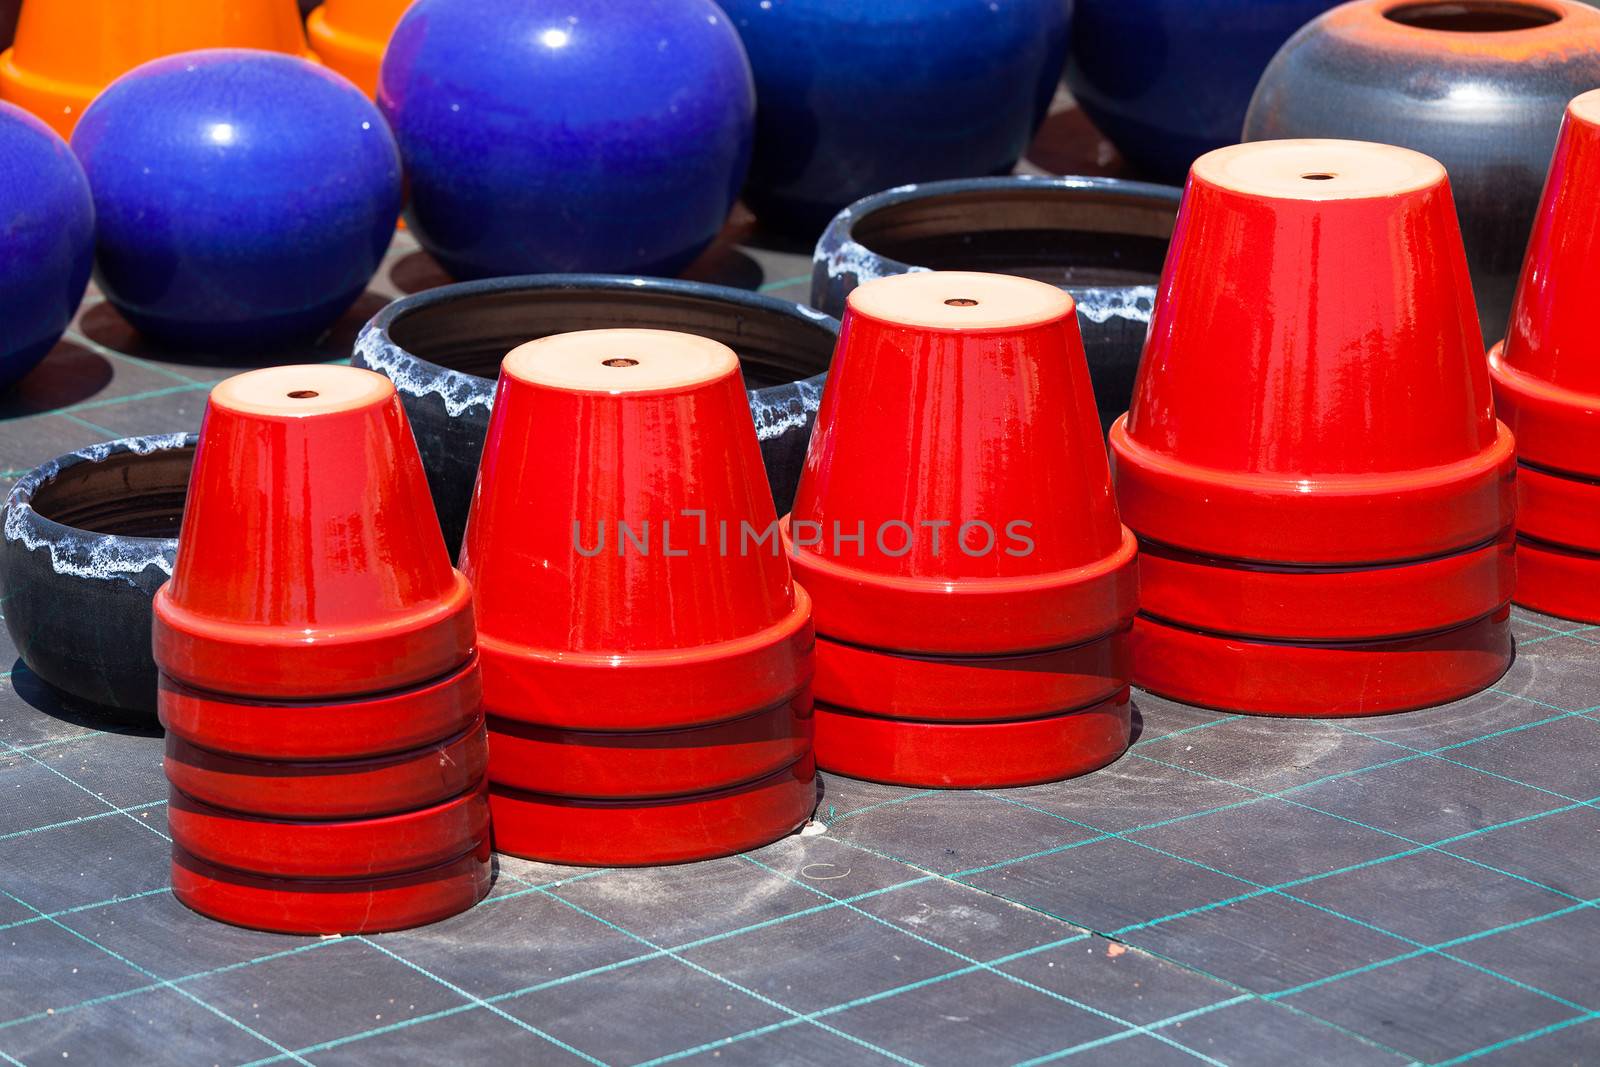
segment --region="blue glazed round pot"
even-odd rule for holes
[[[93,260],[94,212],[87,179],[66,143],[41,121],[13,105],[0,103],[0,389],[12,385],[40,362],[62,336],[86,290]]]
[[[72,143],[89,176],[98,217],[97,280],[110,301],[138,330],[159,342],[181,347],[269,348],[315,339],[363,293],[391,240],[402,197],[398,152],[378,110],[348,81],[300,58],[243,50],[210,50],[172,56],[143,65],[114,82],[85,112]]]
[[[609,327],[674,330],[726,343],[739,357],[771,490],[779,513],[787,512],[796,489],[839,328],[838,320],[798,304],[734,288],[697,282],[612,275],[545,275],[491,279],[440,287],[396,301],[373,318],[358,336],[351,363],[386,375],[394,381],[414,432],[446,541],[453,555],[460,547],[490,417],[500,363],[509,350],[526,341],[554,334]]]
[[[1205,152],[1237,142],[1254,87],[1275,52],[1297,29],[1341,0],[1077,0],[1071,55],[1067,67],[1066,83],[1089,118],[1135,167],[1157,180],[1181,184],[1192,161]]]
[[[811,303],[829,314],[842,317],[850,292],[867,281],[917,270],[968,270],[1026,276],[1060,286],[1073,295],[1103,429],[1127,410],[1167,248],[1176,222],[1181,195],[1180,188],[1106,178],[1011,176],[935,182],[889,190],[853,203],[830,223],[815,249]]]
[[[547,272],[602,271],[673,274],[688,264],[720,231],[748,167],[755,101],[748,60],[727,18],[711,0],[418,0],[401,20],[384,57],[378,99],[398,138],[411,190],[407,222],[425,248],[459,279]]]
[[[1025,150],[1048,108],[1065,58],[1072,0],[723,0],[745,42],[755,71],[759,104],[755,156],[745,198],[763,224],[814,235],[844,206],[868,194],[905,183],[1009,173]]]

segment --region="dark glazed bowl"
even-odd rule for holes
[[[399,300],[375,316],[358,337],[351,363],[387,375],[399,390],[420,450],[446,541],[453,556],[459,552],[489,418],[500,361],[516,345],[551,334],[602,328],[648,328],[688,332],[728,344],[740,358],[770,484],[779,513],[786,512],[795,492],[839,326],[837,320],[803,306],[738,289],[695,282],[606,275],[535,275],[481,281],[442,287]]]
[[[7,501],[0,552],[0,581],[5,597],[5,623],[23,662],[36,676],[70,696],[154,724],[158,676],[151,652],[152,595],[171,575],[197,436],[179,434],[125,439],[91,447],[47,462],[16,482]]]
[[[1180,188],[1106,178],[1017,176],[936,182],[899,187],[860,200],[836,216],[819,241],[814,257],[812,303],[832,315],[842,315],[848,294],[863,282],[919,269],[982,271],[1024,276],[1056,284],[1074,296],[1103,429],[1127,409],[1155,295],[1181,197]]]
[[[1600,84],[1600,11],[1570,0],[1356,0],[1327,12],[1295,33],[1267,67],[1253,97],[1242,134],[1246,141],[1288,138],[1344,138],[1396,144],[1429,154],[1446,167],[1457,207],[1484,336],[1491,341],[1504,336],[1514,290],[1562,119],[1569,99]]]

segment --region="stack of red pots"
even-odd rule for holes
[[[483,783],[487,761],[470,587],[449,562],[411,432],[391,382],[377,374],[346,367],[310,366],[259,370],[223,381],[211,392],[196,456],[173,577],[155,597],[154,652],[161,671],[160,716],[166,728],[174,891],[185,904],[204,914],[238,925],[295,933],[359,933],[417,925],[466,909],[487,893],[490,877],[489,811]]]
[[[871,282],[852,292],[794,509],[784,525],[795,573],[815,597],[817,626],[817,757],[822,768],[880,782],[935,787],[1007,786],[1059,779],[1102,767],[1126,750],[1130,733],[1128,630],[1136,602],[1136,543],[1118,517],[1073,301],[1053,286],[1021,278],[959,272],[918,272]]]
[[[503,363],[460,565],[476,586],[490,746],[491,797],[497,850],[548,862],[612,866],[679,862],[738,852],[776,839],[802,824],[815,806],[810,682],[814,639],[809,596],[793,581],[783,556],[738,359],[725,345],[689,335],[651,330],[599,330],[545,338],[515,349]]]
[[[1411,709],[1465,696],[1493,682],[1510,663],[1509,603],[1513,583],[1514,441],[1496,419],[1460,234],[1445,171],[1434,159],[1405,149],[1352,141],[1263,141],[1222,149],[1198,159],[1192,169],[1158,297],[1130,412],[1112,428],[1111,443],[1121,512],[1141,540],[1141,616],[1135,627],[1135,682],[1157,693],[1199,705],[1270,715],[1360,715]]]
[[[1538,611],[1579,621],[1600,623],[1600,331],[1594,320],[1595,277],[1600,276],[1600,230],[1595,223],[1596,204],[1600,202],[1600,89],[1574,98],[1568,108],[1520,281],[1508,337],[1489,354],[1497,410],[1517,434],[1519,461],[1517,602]]]

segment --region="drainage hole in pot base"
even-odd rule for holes
[[[973,299],[959,298],[954,298],[943,301],[946,305],[958,307],[966,307],[977,306],[979,301]]]
[[[320,395],[317,391],[309,390],[296,390],[285,394],[292,399],[311,399],[316,398]]]
[[[1322,172],[1320,173],[1312,173],[1302,174],[1301,178],[1305,180],[1320,181],[1333,180],[1337,175],[1330,173]]]
[[[627,358],[615,358],[603,360],[603,365],[612,368],[624,368],[637,366],[639,361]]]

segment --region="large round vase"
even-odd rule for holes
[[[19,380],[44,358],[66,330],[87,288],[93,258],[94,210],[87,179],[67,144],[41,120],[13,105],[0,103],[0,390]]]
[[[1424,152],[1445,164],[1458,209],[1484,336],[1503,337],[1514,289],[1563,113],[1570,98],[1600,85],[1600,11],[1574,0],[1455,0],[1449,3],[1408,0],[1354,0],[1309,23],[1288,42],[1268,66],[1252,100],[1243,139],[1344,138],[1396,144]]]
[[[69,696],[155,724],[158,673],[152,657],[152,596],[171,575],[197,436],[182,434],[128,439],[95,446],[49,461],[20,479],[8,495],[0,544],[0,588],[5,598],[5,624],[22,660],[35,675]]]
[[[458,279],[562,271],[611,271],[674,275],[710,243],[723,224],[748,168],[755,106],[749,63],[728,18],[709,0],[418,0],[399,22],[384,57],[377,98],[400,143],[410,185],[409,225],[423,245]]]
[[[1182,190],[1173,187],[1103,178],[1018,176],[938,182],[884,192],[856,202],[834,219],[815,248],[811,303],[833,315],[842,315],[850,292],[867,281],[920,269],[976,271],[1020,275],[1056,284],[1073,295],[1103,429],[1127,409],[1167,248],[1175,223]]]
[[[1071,6],[1069,0],[723,0],[745,43],[755,72],[759,105],[755,156],[745,198],[763,223],[806,234],[818,233],[839,209],[863,196],[904,183],[1008,173],[1022,155],[1046,111],[1064,62]]]
[[[250,49],[195,51],[152,61],[122,76],[94,101],[74,132],[73,145],[89,176],[98,218],[96,268],[99,285],[116,309],[144,335],[171,346],[262,349],[311,342],[333,325],[364,291],[389,245],[402,200],[400,157],[376,107],[347,80],[307,60]]]
[[[497,279],[442,287],[397,301],[374,317],[357,340],[351,363],[385,374],[395,382],[417,440],[451,556],[459,551],[489,422],[500,363],[509,351],[527,341],[555,334],[606,328],[637,328],[682,331],[719,341],[731,347],[739,357],[770,485],[780,514],[787,509],[796,488],[839,326],[835,319],[800,305],[733,288],[684,281],[601,275],[549,275]]]
[[[1076,0],[1071,47],[1066,70],[1066,84],[1091,121],[1139,171],[1157,180],[1181,184],[1191,162],[1204,152],[1236,142],[1257,80],[1279,47],[1301,26],[1342,0]]]

